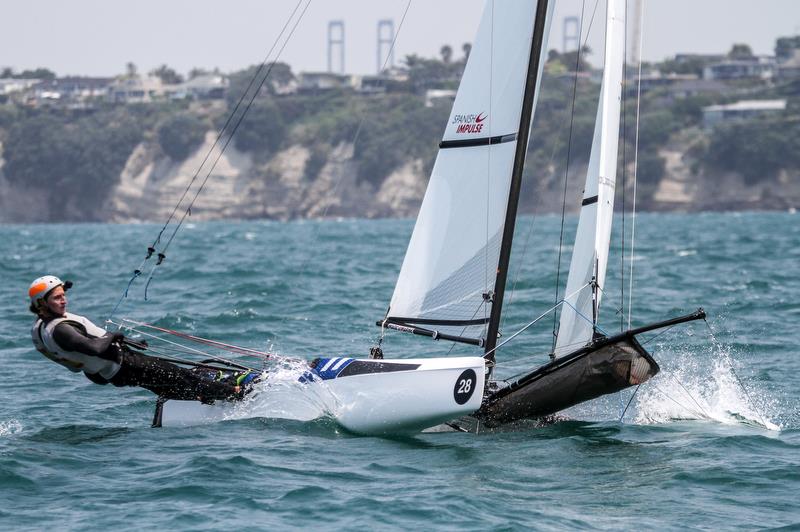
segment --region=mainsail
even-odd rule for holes
[[[461,337],[476,339],[483,338],[490,316],[504,231],[515,157],[522,126],[526,137],[529,120],[521,126],[524,95],[528,78],[537,7],[547,3],[535,0],[494,0],[487,3],[450,116],[384,323],[423,327]],[[551,20],[552,4],[548,9],[546,20]],[[547,29],[540,28],[544,34],[537,36],[546,40]],[[538,59],[539,73],[544,62]],[[542,76],[536,75],[536,85]]]
[[[592,339],[596,311],[603,292],[609,250],[616,180],[623,67],[625,24],[625,0],[609,0],[607,4],[605,62],[599,104],[576,238],[572,256],[566,290],[566,302],[562,307],[555,354],[561,356],[581,347]],[[592,287],[593,279],[597,289]]]

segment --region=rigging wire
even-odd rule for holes
[[[711,418],[707,415],[702,412],[699,412],[685,405],[678,401],[662,390],[657,386],[653,383],[652,387],[660,393],[666,398],[673,402],[683,409],[689,412],[702,419],[710,420]]]
[[[620,416],[619,421],[621,424],[623,421],[623,419],[634,398],[639,390],[641,386],[641,384],[639,384],[634,391],[626,405]]]
[[[756,407],[756,403],[752,399],[747,389],[735,370],[732,363],[729,364],[730,370],[739,385],[745,394],[748,402],[760,419],[763,426],[767,427],[768,425],[765,420],[765,419],[761,414],[760,409]],[[717,350],[721,352],[720,345],[708,321],[704,318],[703,320],[709,331],[713,344]]]
[[[308,0],[289,33],[277,53],[275,59],[270,65],[266,73],[257,86],[246,106],[236,122],[217,156],[214,160],[210,168],[180,219],[167,242],[159,254],[159,260],[152,268],[145,287],[145,300],[147,297],[147,289],[152,279],[155,272],[155,268],[160,265],[166,255],[167,250],[171,244],[185,220],[191,213],[191,209],[195,202],[207,183],[212,173],[220,159],[248,112],[263,85],[271,72],[304,16],[312,0]]]
[[[527,252],[529,248],[529,242],[532,235],[538,214],[538,210],[541,206],[542,196],[540,195],[536,204],[535,204],[532,218],[525,240],[512,286],[509,296],[507,304],[512,302]],[[591,30],[599,2],[596,2],[587,30],[587,36],[583,44],[585,47],[588,42],[588,35]],[[554,161],[556,152],[558,147],[558,143],[554,143],[546,167],[550,167]],[[564,127],[564,122],[559,122],[559,126],[558,130],[554,136],[555,139],[560,137]],[[508,314],[503,315],[501,329],[505,322]],[[532,122],[530,127],[534,127]]]
[[[489,225],[490,203],[490,195],[488,192],[490,188],[491,174],[491,165],[492,145],[490,144],[487,151],[486,179],[485,212],[485,235],[484,258],[484,293],[489,293]],[[489,62],[489,72],[493,74],[494,44],[494,13],[495,1],[492,0],[491,5],[490,47]],[[493,80],[494,76],[490,74],[488,77],[489,89],[489,127],[490,131],[489,136],[492,136],[491,127],[491,122],[493,115],[492,102],[493,104]],[[484,318],[487,318],[487,310],[490,310],[488,305],[483,305],[484,311]],[[488,335],[488,324],[486,330],[487,337]],[[497,291],[497,287],[495,287],[495,292]]]
[[[642,64],[641,59],[643,38],[640,31],[638,45],[639,49],[638,56],[637,90],[636,107],[636,119],[634,149],[633,186],[633,203],[632,208],[630,264],[629,283],[628,297],[629,297],[627,326],[630,330],[631,325],[632,309],[633,283],[634,265],[635,238],[636,218],[636,208],[638,173],[639,138],[640,116]],[[643,27],[644,13],[644,2],[640,2],[640,19],[638,22],[640,28]]]
[[[628,17],[627,17],[628,5],[627,0],[625,2],[625,26],[623,34],[623,71],[621,104],[622,118],[622,190],[621,196],[622,204],[621,222],[620,267],[620,332],[624,332],[625,316],[625,239],[626,233],[625,220],[627,173],[627,114],[626,110],[627,96],[627,49]]]
[[[125,323],[134,325],[135,327],[151,329],[160,332],[172,335],[186,340],[235,353],[250,356],[262,358],[270,358],[276,355],[273,353],[265,352],[212,340],[199,337],[149,324],[129,319],[123,318],[121,321]]]
[[[559,245],[559,249],[557,257],[557,273],[555,283],[555,291],[554,300],[556,303],[559,299],[559,292],[560,274],[563,245],[565,215],[566,213],[566,202],[568,183],[568,175],[571,151],[577,90],[578,76],[582,47],[579,46],[576,55],[576,62],[573,83],[572,97],[567,149],[564,177]],[[557,326],[558,312],[554,313],[552,347],[552,351],[555,352],[557,337]],[[586,4],[585,0],[582,3],[581,22],[579,28],[579,35],[584,34],[582,29]]]
[[[559,251],[557,257],[557,273],[555,283],[555,303],[559,300],[559,290],[561,262],[563,249],[564,226],[566,211],[566,202],[568,179],[568,173],[569,171],[575,108],[577,95],[578,71],[583,50],[586,46],[597,9],[600,0],[596,0],[586,33],[586,37],[583,44],[579,46],[576,55],[576,65],[574,77],[569,129],[564,179],[559,246]],[[555,352],[558,330],[558,313],[554,313],[553,328],[552,351]],[[583,0],[579,30],[579,35],[583,35],[583,29],[586,7],[586,0]]]
[[[695,398],[683,384],[676,378],[674,374],[670,373],[670,377],[681,387],[686,394],[705,415],[710,418],[710,417],[699,403]]]
[[[382,64],[381,71],[385,70],[391,58],[413,0],[408,0],[402,15],[396,31]],[[360,137],[366,117],[366,112],[362,111],[358,125],[350,143],[355,147]],[[298,279],[302,279],[313,257],[313,253],[308,253],[305,259],[299,269]],[[308,249],[313,250],[317,249],[316,243],[319,238],[320,228],[320,224],[316,224]],[[341,184],[345,174],[341,172],[331,192],[335,196]],[[325,219],[332,203],[328,201],[319,219]],[[289,315],[285,313],[282,323],[285,323],[289,319]],[[274,334],[272,339],[277,338],[277,334]],[[383,330],[382,330],[380,343],[382,341]],[[295,286],[299,286],[298,282]]]
[[[573,296],[591,284],[592,283],[587,283],[577,290],[560,301],[557,302],[538,317],[526,325],[499,344],[495,346],[492,350],[486,352],[483,356],[488,359],[489,355],[490,355],[520,334],[539,321],[562,304],[566,304],[572,306],[565,300]]]
[[[151,258],[161,240],[162,235],[169,225],[189,191],[197,179],[202,169],[219,143],[232,120],[256,80],[260,75],[268,60],[304,0],[298,0],[293,11],[289,16],[265,57],[252,77],[247,87],[240,97],[233,110],[229,115],[225,123],[219,131],[213,143],[195,172],[169,216],[152,243],[147,249],[146,256],[135,270],[121,296],[108,318],[109,321],[118,309],[123,299],[127,298],[129,290],[134,282],[141,274],[146,262]],[[276,58],[256,91],[257,94],[278,58]],[[158,265],[163,261],[163,250],[158,256]],[[242,114],[242,119],[249,109],[249,104]],[[222,151],[227,147],[227,142]],[[235,133],[236,127],[231,134]]]

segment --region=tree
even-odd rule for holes
[[[49,206],[52,221],[66,220],[68,216],[82,220],[96,219],[101,207],[109,192],[116,184],[130,153],[143,136],[141,125],[121,111],[111,111],[77,119],[54,114],[37,112],[23,120],[19,120],[10,128],[8,138],[4,145],[5,173],[10,183],[37,188],[43,191],[42,199],[44,213]]]
[[[796,166],[800,163],[800,125],[794,121],[781,118],[759,118],[751,120],[718,125],[712,134],[708,152],[709,163],[720,169],[739,173],[744,177],[746,182],[751,184],[773,178],[781,168]]]
[[[128,62],[127,64],[126,62],[126,72],[125,76],[129,78],[134,78],[138,76],[138,70],[136,65],[132,62]]]
[[[266,154],[271,154],[279,148],[285,137],[286,127],[279,107],[273,102],[265,99],[254,103],[250,108],[248,113],[235,133],[233,140],[237,149],[256,154],[263,158]]]
[[[448,45],[445,45],[440,48],[440,54],[443,63],[448,64],[451,62],[453,53],[452,47]]]
[[[197,67],[194,67],[189,71],[188,75],[188,79],[190,80],[200,76],[205,75],[209,73],[209,71],[205,69]]]
[[[556,63],[560,63],[566,71],[573,72],[585,72],[591,70],[591,66],[585,58],[591,54],[591,48],[587,46],[583,46],[580,50],[576,50],[560,53],[556,50],[552,49],[548,52],[548,58],[547,62],[551,64],[551,69]]]
[[[33,70],[25,70],[19,74],[14,77],[24,79],[31,79],[52,80],[56,78],[56,73],[48,69],[39,67]]]
[[[790,37],[781,37],[776,40],[775,50],[775,54],[778,60],[786,60],[791,58],[795,50],[800,48],[800,35],[796,36]]]
[[[745,44],[738,43],[733,45],[731,49],[728,53],[728,57],[735,60],[750,59],[754,57],[752,50],[749,45]]]
[[[465,63],[466,61],[469,57],[470,53],[471,53],[472,45],[471,43],[464,43],[462,46],[462,51],[464,55],[464,59]]]
[[[15,76],[12,68],[8,67],[5,67],[0,74],[0,79],[5,79],[14,78]]]
[[[205,123],[195,116],[187,113],[182,113],[171,116],[164,120],[158,128],[157,133],[159,144],[166,155],[174,161],[180,161],[186,159],[203,141],[207,127]]]
[[[173,69],[169,67],[165,64],[163,64],[157,68],[151,71],[150,74],[157,77],[161,80],[163,84],[173,85],[178,84],[183,82],[183,77],[179,74]]]

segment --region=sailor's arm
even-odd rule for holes
[[[116,360],[118,354],[113,350],[108,349],[114,341],[123,338],[122,333],[110,333],[98,338],[91,338],[84,335],[75,327],[66,322],[62,322],[57,325],[53,332],[53,337],[56,342],[60,346],[65,350],[79,352],[87,355],[94,356],[108,360]]]

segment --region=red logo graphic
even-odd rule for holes
[[[484,111],[478,114],[456,114],[453,119],[452,124],[457,125],[456,130],[456,134],[470,134],[481,133],[484,123],[488,116]]]

